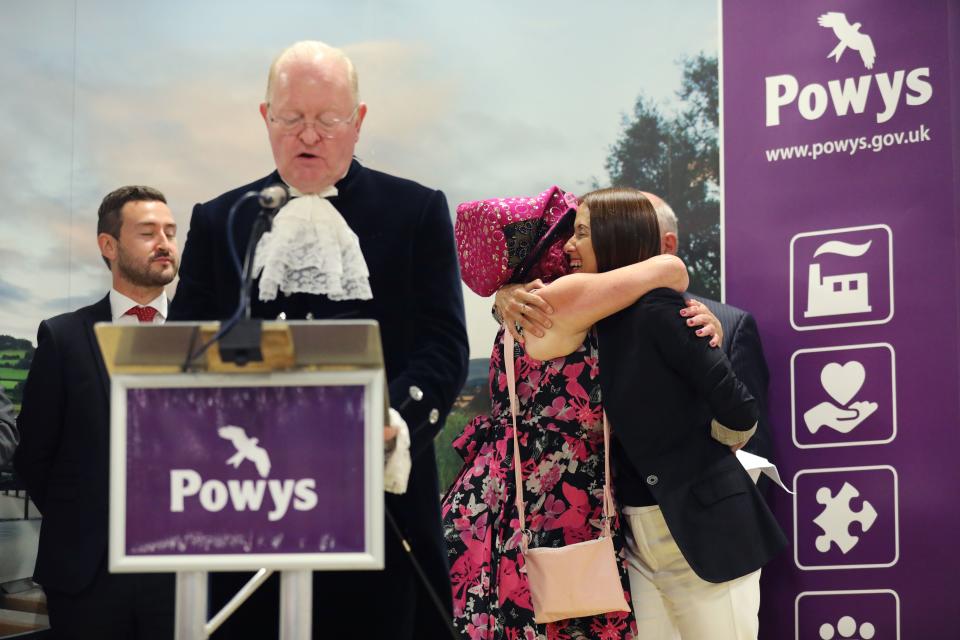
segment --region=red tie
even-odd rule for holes
[[[133,306],[123,315],[136,316],[140,323],[152,323],[157,313],[157,309],[147,306]]]

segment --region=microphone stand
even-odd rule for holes
[[[262,326],[262,318],[251,318],[251,292],[253,277],[253,260],[256,247],[263,234],[271,231],[274,212],[266,209],[261,209],[254,222],[248,243],[240,276],[241,282],[238,307],[234,315],[222,328],[223,334],[219,340],[219,348],[221,359],[225,362],[234,362],[239,366],[243,366],[250,362],[258,362],[263,361],[261,346]]]
[[[199,331],[194,331],[188,350],[187,356],[181,368],[184,372],[218,340],[221,360],[225,362],[233,362],[240,366],[264,360],[261,349],[262,320],[251,318],[251,292],[253,277],[253,260],[257,245],[262,235],[272,229],[273,218],[278,209],[289,199],[285,187],[275,185],[262,191],[249,191],[234,203],[228,214],[226,229],[228,246],[234,267],[240,280],[240,285],[238,305],[233,315],[223,323],[215,336],[194,351]],[[233,233],[236,214],[242,204],[256,197],[261,206],[250,233],[242,266],[238,257]],[[268,194],[272,190],[283,190],[282,198],[276,191]]]

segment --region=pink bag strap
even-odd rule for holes
[[[506,369],[512,419],[514,450],[513,462],[516,490],[516,495],[515,499],[519,517],[520,529],[523,534],[521,540],[522,550],[526,552],[528,540],[525,519],[525,508],[523,496],[523,487],[517,424],[518,402],[516,391],[516,384],[514,354],[514,347],[515,341],[512,334],[504,327],[504,363]],[[609,440],[609,423],[605,410],[603,415],[604,425],[604,477],[603,530],[605,536],[610,537],[610,520],[613,516],[613,502],[610,487]]]
[[[514,450],[513,463],[515,479],[516,493],[515,499],[519,517],[521,531],[525,533],[525,509],[523,495],[522,473],[519,458],[519,449],[517,417],[518,409],[518,403],[516,391],[514,351],[514,339],[512,334],[504,327],[504,361],[506,370],[512,419]],[[524,547],[526,546],[524,534]]]

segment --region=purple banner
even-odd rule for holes
[[[290,386],[286,387],[254,387],[129,389],[127,393],[127,448],[126,553],[132,555],[364,552],[364,388],[360,386]]]
[[[951,549],[960,529],[953,491],[960,483],[960,404],[958,400],[958,282],[957,189],[960,50],[957,1],[946,0],[909,3],[896,0],[845,1],[727,0],[722,7],[722,132],[725,299],[757,316],[770,371],[769,405],[775,461],[796,490],[795,496],[771,490],[768,500],[793,546],[764,569],[760,638],[849,639],[957,638],[955,581],[960,572],[960,556]]]

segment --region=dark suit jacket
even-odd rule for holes
[[[324,296],[299,294],[261,303],[254,283],[252,316],[274,320],[283,311],[288,319],[302,319],[310,312],[314,318],[373,318],[380,324],[391,406],[399,407],[407,398],[410,385],[419,386],[425,394],[422,401],[410,404],[401,412],[411,430],[413,465],[407,492],[401,496],[386,494],[387,504],[407,535],[439,596],[449,602],[451,592],[439,511],[439,490],[433,440],[466,378],[468,351],[460,278],[451,221],[444,194],[416,183],[365,168],[354,160],[346,176],[336,184],[339,194],[330,200],[359,238],[361,248],[369,269],[373,300],[333,302]],[[170,320],[224,319],[232,315],[237,305],[239,281],[228,254],[226,221],[229,208],[243,193],[280,182],[277,172],[194,208],[182,260],[179,285],[170,309]],[[250,205],[237,213],[235,235],[239,255],[243,257],[257,209]],[[440,411],[440,420],[431,425],[427,417],[433,407]],[[369,592],[357,604],[366,610]],[[403,569],[388,564],[387,572]]]
[[[109,399],[108,377],[93,332],[93,323],[112,320],[108,296],[96,304],[43,321],[38,329],[38,346],[26,381],[21,411],[18,417],[21,440],[14,459],[15,469],[24,482],[32,499],[43,514],[35,574],[35,579],[46,588],[69,593],[79,592],[91,582],[106,554],[108,517]]]
[[[743,449],[767,458],[771,457],[773,453],[767,399],[769,375],[756,322],[752,314],[737,307],[699,296],[686,296],[702,301],[718,319],[723,327],[724,337],[722,348],[730,363],[736,376],[744,385],[757,402],[758,416],[758,429]]]
[[[757,404],[733,374],[726,356],[677,320],[683,297],[669,289],[656,289],[630,307],[598,323],[601,362],[600,373],[603,402],[617,442],[626,455],[630,469],[617,468],[618,486],[623,471],[645,485],[660,507],[670,531],[691,568],[704,580],[723,583],[762,567],[787,541],[752,481],[729,448],[711,438],[711,417],[730,429],[747,430],[757,421]]]
[[[19,439],[16,423],[13,412],[13,405],[1,388],[0,390],[0,468],[4,467],[12,461],[13,455]]]

